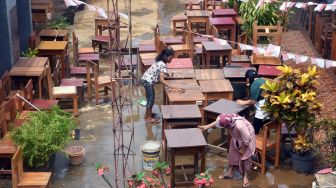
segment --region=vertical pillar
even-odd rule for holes
[[[8,15],[8,8],[7,4],[8,0],[0,0],[0,49],[0,60],[1,58],[0,65],[0,76],[2,76],[5,71],[11,68],[13,60],[11,44],[11,39],[9,22]]]
[[[18,26],[20,42],[20,51],[23,51],[27,49],[29,44],[29,37],[31,34],[33,29],[32,28],[31,6],[31,0],[16,0],[17,8],[18,12],[17,10]]]

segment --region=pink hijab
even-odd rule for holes
[[[216,126],[220,128],[232,128],[234,125],[234,120],[237,119],[241,118],[242,117],[237,114],[220,114],[216,120]]]

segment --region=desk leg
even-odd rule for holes
[[[205,151],[206,147],[202,147],[201,152],[201,172],[204,172],[205,170]]]
[[[199,154],[197,151],[194,155],[194,174],[197,174],[199,170],[198,164],[199,162]]]
[[[210,54],[208,54],[210,53],[206,54],[206,68],[209,69],[210,69]]]
[[[38,79],[39,95],[39,98],[42,99],[42,79],[40,76]]]
[[[173,20],[173,35],[176,36],[176,22],[177,21]]]
[[[171,158],[170,156],[171,160],[171,170],[172,168],[171,173],[171,187],[174,188],[175,188],[176,184],[175,186],[175,149],[172,148],[171,151]]]
[[[65,63],[65,51],[63,51],[61,57],[61,64],[62,74],[61,72],[62,76],[61,78],[63,78],[61,79],[65,78],[65,68],[66,70]]]
[[[206,65],[205,61],[206,63],[205,55],[206,57],[205,52],[206,51],[202,50],[202,57],[201,68],[205,69],[203,68],[205,68],[205,63]]]

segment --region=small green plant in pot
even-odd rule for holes
[[[25,57],[32,58],[33,57],[37,57],[38,53],[38,49],[35,48],[35,49],[28,48],[26,51],[22,51],[22,55]]]
[[[23,150],[23,157],[26,164],[33,168],[37,168],[42,167],[48,165],[49,159],[50,157],[60,151],[62,151],[71,138],[71,132],[76,126],[74,119],[70,114],[63,111],[57,106],[54,106],[53,108],[47,111],[38,111],[30,113],[29,116],[22,126],[16,128],[12,131],[11,136],[14,141],[17,145],[21,145]]]
[[[265,105],[262,107],[269,115],[279,119],[286,124],[288,132],[296,131],[298,136],[294,139],[289,133],[289,137],[292,145],[292,157],[296,159],[296,157],[308,157],[310,160],[312,156],[311,153],[312,149],[315,114],[320,111],[321,105],[316,98],[316,87],[317,83],[316,79],[318,76],[316,67],[309,67],[307,72],[302,73],[297,69],[293,69],[287,66],[279,67],[278,68],[282,73],[276,80],[268,80],[261,87],[264,91]],[[312,166],[306,166],[306,169],[301,170],[297,168],[296,164],[293,161],[293,168],[301,172],[311,171]]]

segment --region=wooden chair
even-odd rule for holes
[[[282,31],[282,27],[280,22],[278,22],[276,26],[258,26],[256,20],[253,24],[253,46],[257,46],[258,40],[261,37],[265,37],[272,38],[271,41],[272,41],[271,43],[278,46],[281,46],[281,39]]]
[[[2,138],[6,135],[8,127],[8,123],[7,123],[5,110],[0,108],[0,127],[1,131],[0,138]]]
[[[50,187],[51,181],[50,182],[51,176],[51,172],[24,172],[23,170],[23,166],[22,151],[21,146],[19,146],[16,151],[11,160],[12,172],[12,182],[13,188],[27,187],[31,187],[42,188]]]
[[[261,168],[261,174],[265,174],[266,172],[266,155],[267,151],[274,149],[275,149],[275,156],[269,156],[274,160],[275,164],[275,168],[279,168],[280,153],[280,149],[281,129],[281,124],[276,120],[268,123],[264,125],[263,129],[262,134],[256,135],[256,151],[261,157],[260,163],[254,162],[253,163],[257,166]],[[273,130],[275,134],[275,138],[271,138],[270,136]]]
[[[327,22],[325,23],[324,24],[324,28],[322,30],[323,32],[321,33],[320,40],[320,45],[321,53],[323,58],[330,59],[331,55],[331,51],[332,51],[331,47],[332,43],[332,35],[333,29],[331,23]]]
[[[109,89],[112,93],[112,100],[116,99],[115,98],[114,94],[115,90],[115,82],[117,81],[113,80],[110,76],[99,76],[98,67],[94,62],[88,62],[87,65],[87,73],[90,68],[92,64],[93,68],[93,78],[91,78],[90,74],[87,74],[88,92],[88,97],[90,100],[92,96],[91,92],[92,86],[94,86],[96,105],[100,104],[99,103],[99,98],[101,98],[99,95],[99,89],[104,88],[105,98],[107,97]]]
[[[58,99],[71,98],[73,102],[73,107],[72,111],[74,115],[74,116],[78,116],[78,99],[77,90],[75,86],[58,86],[54,87],[54,86],[51,75],[51,71],[49,66],[47,66],[47,73],[48,87],[49,95],[50,99]]]
[[[40,109],[49,109],[58,104],[58,100],[44,99],[34,99],[33,95],[34,95],[32,79],[31,81],[30,79],[24,89],[24,95],[23,97],[36,107]],[[24,102],[23,110],[35,110],[35,108],[31,107],[29,104],[25,103]]]
[[[336,31],[333,31],[332,34],[332,38],[331,51],[332,49],[331,54],[331,58],[332,60],[336,60]]]
[[[93,53],[95,52],[93,48],[91,47],[87,47],[79,48],[79,42],[78,38],[75,33],[75,32],[72,33],[73,39],[73,50],[74,54],[73,54],[75,58],[76,53],[75,55],[75,53],[76,51],[78,55],[81,54],[88,54]]]
[[[11,97],[12,96],[14,95],[12,94],[16,92],[14,91],[12,91],[12,82],[10,77],[8,73],[8,71],[6,71],[3,75],[1,79],[3,91],[3,94],[6,100],[7,97],[7,99]]]

